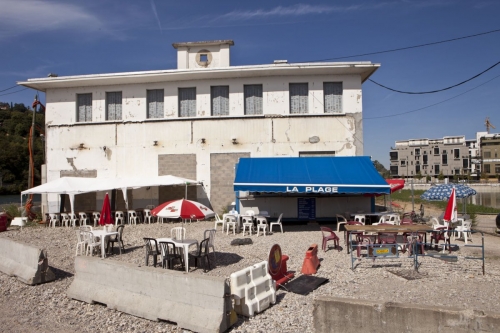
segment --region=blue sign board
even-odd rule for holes
[[[297,204],[298,210],[298,218],[303,219],[310,219],[315,220],[316,218],[316,198],[298,198],[298,206]]]

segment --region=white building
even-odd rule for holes
[[[368,62],[318,63],[288,63],[280,60],[271,64],[244,66],[230,66],[230,47],[235,44],[230,40],[203,42],[176,43],[178,68],[167,70],[53,77],[29,79],[20,84],[46,93],[46,180],[50,181],[65,176],[95,177],[100,178],[163,175],[169,174],[202,181],[215,211],[219,212],[236,197],[233,190],[234,166],[240,157],[324,156],[363,156],[362,85],[381,65]],[[173,193],[173,189],[153,188],[132,191],[128,196],[134,207],[143,207],[150,200],[153,204],[184,195],[184,190]],[[88,194],[79,199],[76,209],[92,206],[101,199],[101,194]],[[203,201],[204,191],[191,189],[187,197]],[[58,204],[58,198],[51,197],[48,201],[52,211]]]

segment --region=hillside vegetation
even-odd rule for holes
[[[28,149],[29,133],[32,122],[33,110],[23,104],[9,104],[0,102],[0,194],[16,194],[28,188],[29,162],[29,153]],[[40,184],[40,170],[44,160],[44,137],[39,135],[44,132],[45,115],[37,111],[35,118],[34,152],[35,172],[35,186]]]

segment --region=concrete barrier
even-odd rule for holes
[[[314,301],[313,315],[314,331],[318,333],[329,332],[357,333],[362,332],[384,333],[417,332],[462,333],[469,332],[498,332],[500,327],[500,313],[486,313],[481,311],[467,310],[449,307],[439,307],[423,305],[412,305],[387,302],[387,303],[372,301],[320,296]]]
[[[75,258],[75,277],[67,292],[68,297],[90,303],[98,302],[106,305],[110,308],[136,316],[152,320],[166,320],[172,322],[183,328],[198,332],[225,332],[237,319],[232,307],[229,291],[229,286],[225,278],[200,275],[150,267],[141,267],[127,263],[90,257],[79,256]]]
[[[26,284],[33,285],[51,281],[55,279],[55,275],[48,266],[48,260],[46,251],[25,243],[14,241],[10,239],[2,237],[0,240],[0,271],[11,276],[16,276],[21,281]]]

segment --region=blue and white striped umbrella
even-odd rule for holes
[[[440,184],[432,187],[428,190],[423,193],[420,198],[426,200],[433,201],[444,200],[448,200],[451,194],[453,186],[455,187],[456,193],[456,197],[461,199],[478,194],[475,190],[465,185],[461,184]]]

